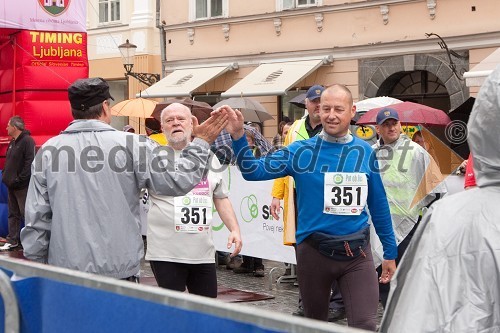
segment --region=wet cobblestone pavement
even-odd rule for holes
[[[293,282],[295,281],[277,283],[277,279],[285,274],[286,267],[284,263],[277,262],[268,260],[264,260],[265,272],[265,277],[254,277],[252,273],[242,274],[236,274],[231,270],[226,269],[226,265],[219,265],[217,268],[217,275],[218,285],[230,288],[268,294],[274,296],[274,298],[265,300],[239,303],[238,304],[251,307],[256,307],[265,310],[273,311],[290,314],[297,310],[298,304],[298,288]],[[140,275],[148,277],[153,275],[148,262],[143,262],[143,268]],[[341,325],[348,325],[345,319],[335,323]],[[381,318],[382,307],[379,307],[379,322]],[[272,280],[270,275],[272,272]]]

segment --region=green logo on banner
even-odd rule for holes
[[[240,213],[242,218],[246,223],[250,222],[258,216],[258,204],[256,196],[252,194],[252,195],[244,197],[241,202],[240,207]]]

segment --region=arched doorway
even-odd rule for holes
[[[435,75],[427,71],[419,70],[408,73],[404,72],[395,73],[386,79],[379,89],[378,96],[390,96],[405,101],[409,101],[430,106],[442,110],[450,110],[450,96],[443,82]]]
[[[405,100],[414,100],[419,103],[438,108],[446,112],[454,109],[463,103],[469,96],[469,91],[465,84],[452,70],[443,55],[425,54],[411,54],[385,58],[373,58],[360,60],[360,100],[372,97],[383,96],[390,96]],[[468,70],[468,61],[460,60],[455,63],[457,73]],[[464,59],[468,59],[468,52],[464,52]]]

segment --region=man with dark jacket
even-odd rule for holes
[[[35,143],[29,132],[25,128],[25,124],[22,118],[18,116],[14,116],[9,121],[6,128],[9,136],[13,138],[9,145],[7,150],[5,164],[2,175],[2,180],[8,189],[8,234],[4,244],[0,250],[8,250],[19,246],[21,221],[24,218],[25,204],[31,172],[31,167],[35,154]]]

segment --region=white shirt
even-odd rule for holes
[[[215,248],[213,242],[211,226],[207,231],[194,233],[180,232],[176,232],[174,218],[175,214],[174,201],[174,197],[158,195],[150,192],[151,206],[148,214],[147,247],[146,260],[155,261],[163,261],[192,264],[215,263]],[[211,168],[207,175],[209,186],[210,199],[215,198],[224,198],[228,197],[229,192],[227,180],[223,179],[221,172],[219,172],[222,168],[216,157],[212,155],[210,164]]]

